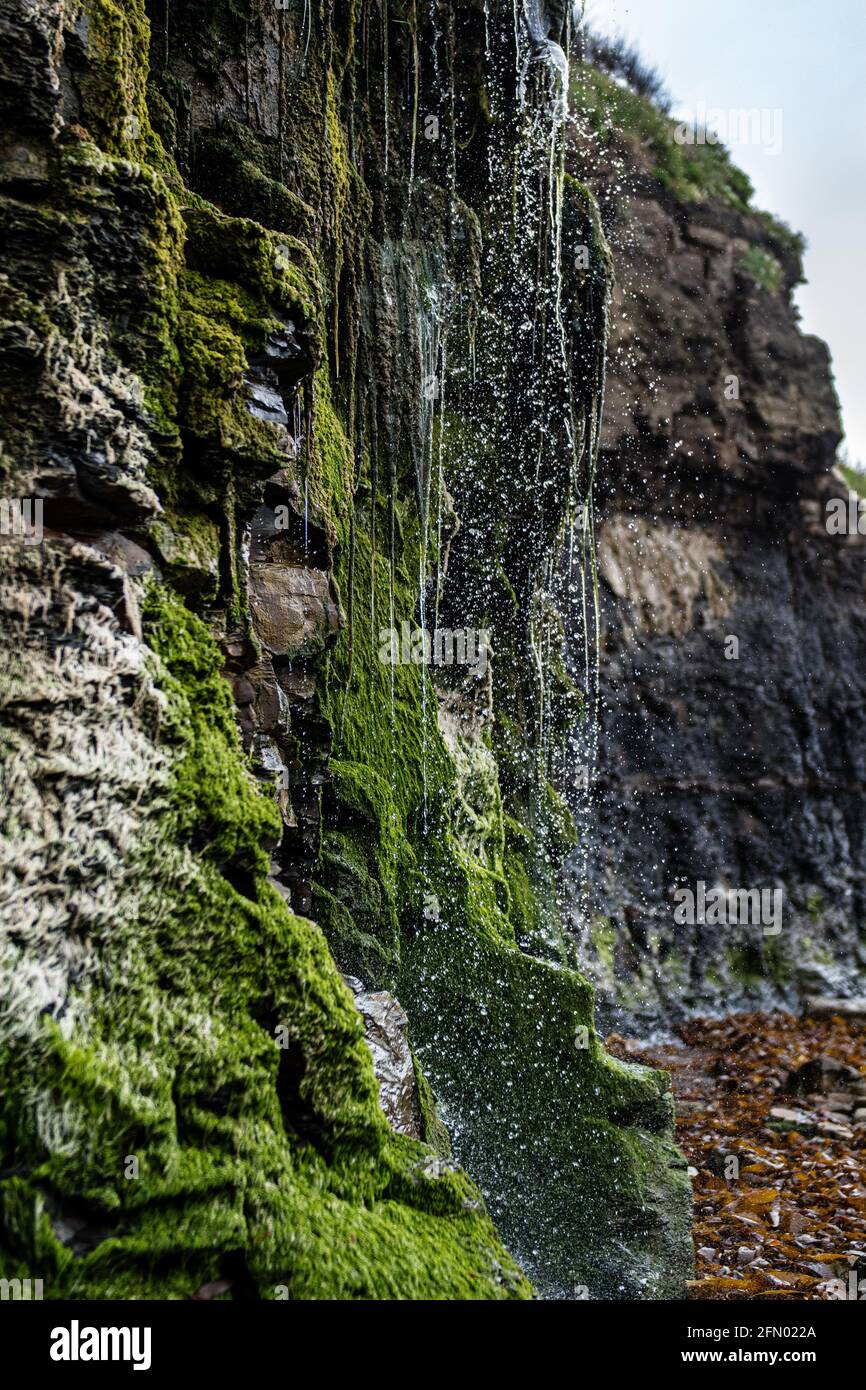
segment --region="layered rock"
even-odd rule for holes
[[[590,73],[578,81],[577,105],[584,113],[573,143],[574,167],[597,191],[616,269],[596,520],[601,618],[600,742],[592,816],[587,818],[592,886],[574,922],[605,998],[639,1021],[769,1001],[795,1004],[802,994],[856,992],[864,967],[864,785],[860,773],[866,748],[866,678],[859,655],[866,627],[863,560],[866,536],[828,533],[828,502],[850,491],[833,462],[841,430],[826,346],[801,330],[791,293],[801,274],[798,238],[751,207],[748,184],[719,148],[676,148],[670,123],[637,97]],[[782,923],[676,922],[677,892],[701,883],[705,892],[765,889],[783,893]],[[573,872],[581,882],[587,863],[576,858]]]

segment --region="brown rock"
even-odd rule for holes
[[[250,566],[250,601],[255,630],[263,644],[273,655],[290,656],[311,655],[321,650],[329,638],[336,634],[340,625],[339,611],[331,592],[329,575],[317,569],[266,564],[255,564]]]

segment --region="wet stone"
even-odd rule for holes
[[[364,1021],[366,1039],[372,1055],[374,1072],[379,1083],[382,1110],[395,1132],[421,1139],[423,1131],[414,1065],[408,1039],[408,1019],[398,1000],[387,991],[367,991],[360,980],[351,976],[343,976],[354,996],[356,1005]]]

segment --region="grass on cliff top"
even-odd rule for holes
[[[851,465],[840,461],[838,467],[846,483],[858,496],[866,498],[866,468],[863,464]]]
[[[805,249],[805,239],[780,220],[752,206],[753,187],[746,173],[737,167],[723,143],[685,145],[678,143],[675,137],[678,122],[645,97],[608,75],[587,64],[573,66],[570,96],[572,110],[583,115],[595,134],[607,140],[614,131],[630,140],[653,161],[655,174],[660,183],[685,202],[718,200],[739,213],[755,216],[764,224],[767,232],[784,251],[800,257]]]

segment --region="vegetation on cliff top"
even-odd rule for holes
[[[746,173],[736,166],[721,140],[713,137],[702,143],[677,140],[678,121],[659,100],[657,88],[639,82],[637,90],[624,71],[605,72],[586,62],[573,64],[571,90],[572,110],[583,118],[594,135],[603,140],[624,139],[632,143],[660,183],[684,202],[719,202],[731,210],[758,219],[767,238],[785,256],[800,262],[806,244],[803,236],[778,219],[753,207],[754,189]]]

